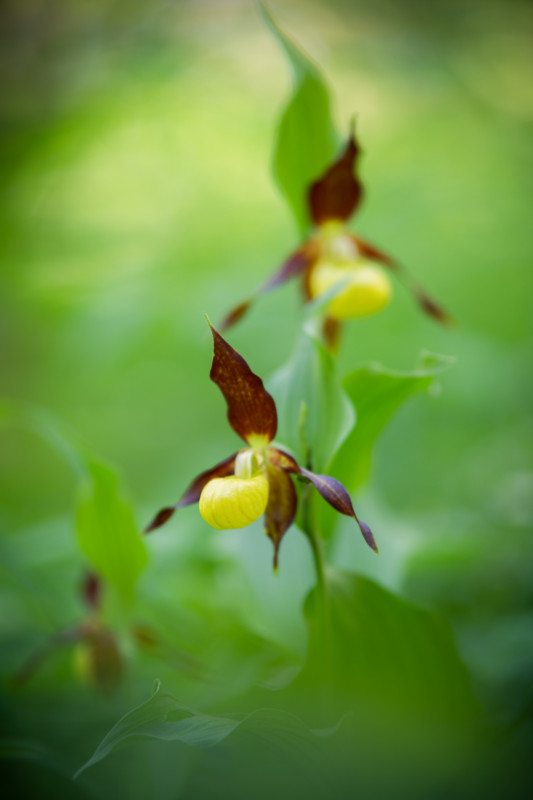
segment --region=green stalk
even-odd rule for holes
[[[313,506],[313,497],[311,492],[312,486],[307,486],[303,489],[301,498],[302,512],[302,519],[303,531],[310,545],[316,575],[318,592],[321,597],[321,603],[325,608],[327,601],[327,591],[325,577],[325,568],[322,544],[315,517]]]
[[[325,565],[322,542],[316,518],[315,504],[316,498],[311,485],[306,485],[303,489],[301,496],[301,518],[302,528],[311,548],[317,583],[315,596],[316,600],[316,611],[317,639],[315,643],[314,657],[318,668],[320,677],[316,687],[319,691],[316,698],[317,706],[327,720],[331,704],[331,696],[334,672],[329,610],[329,599],[325,575]]]

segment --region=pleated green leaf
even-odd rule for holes
[[[305,234],[311,224],[307,200],[307,192],[311,183],[318,178],[338,152],[340,143],[332,121],[330,95],[319,69],[310,58],[280,27],[270,14],[263,8],[266,22],[288,58],[293,72],[293,88],[291,96],[283,112],[279,123],[274,151],[273,168],[275,177],[294,215],[301,233]]]

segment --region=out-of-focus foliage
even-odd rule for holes
[[[124,662],[124,681],[114,695],[102,696],[78,674],[72,645],[51,651],[32,678],[15,691],[11,680],[30,656],[86,615],[78,586],[88,563],[77,542],[72,502],[78,478],[64,458],[19,424],[3,426],[0,460],[2,711],[2,758],[6,779],[21,796],[127,798],[215,797],[238,781],[246,797],[280,790],[279,776],[292,770],[291,797],[314,783],[316,791],[389,796],[404,786],[410,799],[446,793],[458,797],[527,797],[531,742],[533,447],[531,411],[532,284],[530,226],[531,181],[531,6],[518,0],[435,4],[405,1],[305,3],[297,0],[269,6],[278,21],[313,57],[329,80],[341,133],[356,112],[365,198],[355,230],[400,258],[451,311],[458,325],[446,332],[422,317],[399,285],[387,311],[347,327],[336,369],[341,377],[360,367],[352,388],[380,375],[362,366],[375,361],[403,375],[424,350],[457,356],[455,367],[439,376],[440,395],[423,391],[403,405],[374,448],[369,479],[355,498],[358,511],[371,522],[382,554],[368,552],[347,518],[327,545],[330,559],[344,572],[333,601],[342,628],[380,656],[381,683],[366,659],[353,672],[369,684],[368,747],[354,717],[325,719],[303,686],[300,704],[293,688],[308,646],[301,606],[314,581],[307,543],[296,527],[285,536],[282,569],[272,576],[270,545],[259,526],[221,534],[208,530],[194,508],[185,509],[145,544],[150,559],[138,578],[133,607],[106,609]],[[4,178],[0,206],[3,267],[1,277],[2,396],[47,408],[78,434],[92,454],[121,468],[140,524],[171,497],[178,499],[191,475],[230,452],[236,438],[221,421],[222,400],[207,378],[210,354],[203,313],[215,319],[267,277],[294,244],[293,222],[269,174],[274,121],[290,88],[283,57],[257,10],[250,4],[63,2],[3,3],[0,57],[3,85],[0,156]],[[287,705],[307,729],[332,733],[302,749],[264,725],[264,733],[241,726],[225,742],[201,753],[175,742],[135,740],[70,781],[116,721],[145,700],[155,677],[178,702],[217,718]],[[431,725],[415,764],[412,746],[428,728],[384,726],[378,710],[385,702],[406,706],[397,675],[416,674],[422,695],[436,697],[424,674],[444,678],[434,665],[440,653],[451,680],[449,712],[464,696],[464,719],[456,724],[467,765],[452,746],[438,764]],[[231,335],[234,347],[254,353],[254,369],[263,376],[274,373],[293,350],[303,317],[295,289],[289,286],[266,298]],[[435,613],[447,617],[482,710],[478,715],[448,632]],[[426,673],[406,639],[420,636],[430,667]],[[365,410],[358,405],[354,440],[365,431]],[[482,718],[477,751],[469,736]],[[360,784],[341,770],[352,763]],[[435,651],[428,653],[428,630],[435,635]],[[297,132],[302,154],[310,143]]]
[[[76,525],[80,548],[100,575],[116,589],[121,597],[126,601],[132,601],[135,583],[147,560],[146,549],[135,524],[131,509],[121,496],[117,478],[110,468],[92,461],[88,466],[88,474],[80,489],[76,514]]]
[[[272,378],[269,388],[276,400],[280,422],[278,427],[277,438],[292,450],[299,462],[319,472],[327,472],[331,459],[354,426],[356,418],[355,409],[340,384],[333,358],[326,348],[320,341],[315,331],[303,329],[293,355],[287,362]]]
[[[389,370],[378,364],[362,367],[348,374],[343,381],[345,391],[357,411],[357,424],[335,454],[332,468],[335,474],[353,491],[368,477],[370,470],[372,449],[379,435],[386,424],[405,401],[415,394],[429,389],[434,383],[434,377],[453,364],[453,358],[423,353],[420,366],[411,372],[402,373]]]

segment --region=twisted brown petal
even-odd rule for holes
[[[310,480],[324,499],[336,510],[343,514],[351,517],[356,521],[367,544],[378,554],[379,551],[370,527],[357,517],[348,492],[341,482],[330,476],[314,473],[300,466],[292,456],[277,448],[269,448],[268,453],[269,462],[285,472],[299,474]]]
[[[446,325],[454,323],[453,317],[431,298],[425,291],[415,278],[398,262],[373,245],[369,243],[357,236],[351,236],[361,255],[372,260],[379,262],[395,273],[398,277],[411,292],[424,312],[439,322]]]
[[[294,520],[297,507],[297,497],[291,476],[280,469],[268,464],[267,473],[269,484],[269,498],[264,517],[265,531],[272,542],[274,547],[274,569],[278,569],[278,553],[282,538]]]
[[[370,547],[377,553],[379,552],[373,535],[369,526],[358,518],[353,507],[349,494],[343,485],[336,479],[330,476],[313,473],[305,469],[300,467],[300,472],[311,481],[320,494],[331,506],[344,515],[352,517],[357,523],[365,540]]]
[[[220,389],[225,397],[228,409],[228,419],[233,430],[247,442],[253,446],[259,444],[265,446],[274,438],[277,428],[277,414],[274,400],[264,387],[261,379],[253,373],[244,358],[211,326],[214,343],[214,353],[210,376]]]
[[[219,326],[223,332],[238,322],[247,312],[255,300],[271,291],[287,281],[304,273],[307,268],[316,258],[318,254],[318,245],[315,240],[310,239],[291,255],[283,264],[252,296],[235,307],[225,316]]]
[[[329,220],[338,220],[345,221],[354,213],[362,198],[363,188],[354,171],[356,162],[360,149],[353,133],[352,133],[344,152],[341,156],[325,173],[321,178],[311,185],[308,196],[309,206],[311,217],[315,225],[320,225]]]
[[[202,491],[205,485],[212,479],[218,477],[225,477],[234,473],[234,465],[237,453],[233,455],[197,476],[188,487],[180,499],[175,505],[161,509],[156,515],[152,521],[145,529],[146,534],[166,523],[178,508],[186,506],[198,502]]]

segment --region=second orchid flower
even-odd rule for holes
[[[335,345],[343,321],[376,313],[387,305],[392,291],[390,280],[381,266],[394,273],[407,285],[423,311],[442,323],[447,323],[452,319],[398,262],[362,238],[351,233],[345,225],[359,207],[364,191],[356,170],[360,149],[353,131],[342,154],[308,189],[307,200],[310,221],[316,229],[285,262],[277,272],[259,288],[253,296],[232,309],[222,322],[222,330],[227,329],[242,318],[256,298],[293,278],[300,277],[305,302],[312,300],[337,287],[337,292],[327,304],[323,328],[324,336],[328,345]]]
[[[296,476],[312,484],[329,504],[340,513],[353,518],[357,523],[366,542],[374,550],[378,552],[373,535],[369,527],[357,517],[347,490],[340,482],[331,476],[314,473],[299,465],[289,453],[272,445],[277,429],[277,412],[273,398],[264,388],[262,380],[252,372],[244,358],[211,326],[214,344],[214,353],[210,376],[222,392],[227,404],[229,424],[244,441],[247,446],[195,478],[175,505],[163,508],[155,517],[146,530],[151,531],[163,525],[178,508],[198,502],[202,517],[213,527],[219,529],[239,528],[250,524],[264,514],[264,530],[274,545],[274,568],[278,566],[278,553],[282,538],[294,520],[297,509],[297,495],[292,476]]]

